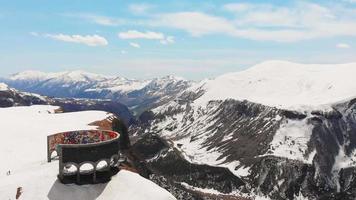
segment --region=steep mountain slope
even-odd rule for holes
[[[16,191],[18,187],[22,187],[23,193],[19,199],[49,199],[53,200],[66,199],[80,200],[83,199],[103,199],[108,200],[113,199],[150,199],[154,200],[158,199],[165,200],[175,199],[171,194],[150,181],[134,173],[122,170],[117,175],[113,176],[111,181],[105,184],[87,185],[80,186],[74,184],[64,185],[58,182],[57,178],[58,170],[58,161],[55,160],[50,163],[46,162],[46,136],[54,133],[71,130],[94,129],[99,127],[88,125],[93,122],[102,120],[113,116],[107,112],[97,111],[90,111],[66,113],[54,113],[58,106],[38,105],[36,106],[0,108],[0,117],[2,132],[1,130],[0,135],[4,140],[0,148],[0,156],[2,159],[2,163],[0,167],[0,199],[15,199]],[[10,170],[10,174],[5,173]]]
[[[207,80],[192,86],[178,96],[175,100],[153,109],[139,126],[130,128],[134,137],[140,138],[137,142],[149,144],[150,140],[145,139],[147,134],[156,134],[170,145],[171,152],[181,152],[174,155],[175,160],[183,159],[193,164],[227,168],[244,182],[243,187],[232,189],[221,188],[221,182],[214,184],[195,183],[188,180],[179,180],[189,187],[198,190],[212,190],[225,194],[235,194],[243,196],[255,194],[273,199],[354,199],[356,195],[353,185],[356,184],[355,140],[356,126],[356,102],[353,98],[356,94],[356,87],[352,84],[356,64],[334,65],[305,65],[279,61],[270,61],[255,66],[243,72],[227,74],[212,80]],[[168,178],[166,169],[156,167],[173,159],[171,154],[158,152],[145,160],[157,174]],[[177,177],[176,170],[172,169],[169,176]],[[186,171],[186,178],[192,172]],[[216,179],[211,175],[211,183]]]
[[[121,102],[136,111],[141,112],[164,102],[174,99],[177,94],[191,85],[191,82],[178,77],[170,76],[148,80],[136,80],[117,77],[106,76],[80,71],[52,73],[47,73],[32,71],[26,71],[15,74],[8,78],[3,80],[4,81],[11,86],[24,91],[37,93],[42,95],[58,97],[90,98],[95,99],[110,99]]]
[[[21,92],[9,87],[5,84],[4,83],[0,83],[0,107],[22,106],[26,106],[36,104],[47,104],[47,100],[46,98],[36,94],[31,93]]]

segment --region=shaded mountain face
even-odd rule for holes
[[[81,71],[77,71],[53,73],[46,73],[34,71],[27,71],[15,74],[8,78],[2,80],[12,87],[25,91],[37,93],[42,95],[65,98],[69,97],[73,98],[109,99],[121,102],[135,111],[140,113],[148,109],[174,99],[177,93],[182,91],[191,85],[191,82],[178,77],[170,76],[148,80],[136,80],[117,77],[105,76]]]
[[[244,183],[230,191],[228,187],[223,190],[218,178],[210,175],[211,183],[195,184],[183,179],[185,188],[193,188],[197,191],[212,189],[226,195],[245,196],[267,196],[272,199],[295,199],[299,198],[316,199],[354,199],[356,195],[355,185],[356,163],[356,100],[352,98],[354,92],[353,85],[344,85],[351,80],[347,72],[339,72],[337,68],[351,72],[355,69],[353,64],[341,66],[326,66],[326,72],[319,66],[291,65],[300,69],[299,74],[312,73],[309,77],[298,76],[297,84],[288,81],[288,65],[281,67],[281,62],[274,63],[268,62],[246,72],[223,76],[194,85],[183,92],[176,99],[141,115],[141,124],[130,128],[132,136],[140,144],[150,144],[154,142],[146,135],[155,135],[165,141],[170,149],[169,153],[162,151],[142,158],[158,176],[163,176],[167,179],[181,177],[180,171],[173,168],[159,169],[174,158],[181,165],[187,162],[197,165],[204,165],[228,169],[232,175],[241,179]],[[277,76],[268,72],[275,63],[280,71]],[[331,72],[335,74],[344,74],[343,78],[331,76]],[[184,175],[189,176],[192,172],[187,170]],[[262,81],[253,82],[256,77]],[[260,69],[266,74],[259,74]],[[309,97],[312,102],[307,105]],[[172,156],[172,151],[178,153]]]
[[[161,151],[155,154],[150,153],[145,159],[159,175],[163,175],[176,177],[178,172],[175,168],[158,168],[173,159],[177,160],[176,166],[187,162],[225,168],[230,170],[232,176],[242,178],[246,194],[261,194],[266,195],[273,199],[293,199],[299,196],[308,197],[312,199],[319,198],[329,199],[338,196],[342,199],[353,198],[356,194],[353,186],[355,182],[356,140],[356,103],[352,101],[346,103],[335,105],[331,111],[314,111],[310,113],[301,113],[278,109],[245,101],[227,100],[210,102],[205,108],[194,109],[187,104],[178,104],[174,106],[169,106],[155,114],[151,123],[131,128],[132,134],[144,136],[137,143],[151,144],[146,135],[155,134],[167,141],[171,149],[170,153]],[[222,185],[211,176],[210,181],[217,184],[200,184],[199,188],[212,188],[223,193],[230,193],[234,191],[221,189]],[[185,171],[186,176],[193,172]],[[172,152],[179,152],[178,156]],[[191,186],[198,186],[191,182]],[[233,192],[244,191],[240,189]]]
[[[24,106],[26,106],[40,104],[47,104],[47,100],[46,98],[36,94],[31,93],[21,92],[12,88],[9,88],[6,84],[2,83],[0,83],[0,107]]]

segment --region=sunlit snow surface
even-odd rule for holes
[[[244,71],[225,74],[214,79],[202,81],[200,84],[194,86],[189,90],[194,90],[200,86],[206,91],[203,96],[195,101],[196,105],[206,104],[209,100],[222,100],[230,98],[240,100],[245,100],[266,105],[289,109],[300,110],[304,110],[309,108],[322,107],[328,104],[355,97],[356,91],[356,84],[354,84],[354,74],[356,74],[356,63],[344,64],[300,64],[283,61],[267,61],[252,67]]]
[[[311,164],[314,156],[316,152],[314,150],[310,155],[306,155],[308,148],[308,143],[312,134],[313,125],[306,123],[307,119],[298,121],[296,120],[291,120],[284,122],[276,132],[270,145],[270,152],[265,155],[273,155],[279,157],[283,157],[296,160],[302,161],[302,162]]]
[[[89,126],[88,124],[95,121],[104,119],[109,116],[106,112],[96,111],[75,112],[71,113],[54,114],[54,110],[58,107],[50,106],[33,106],[29,107],[22,107],[0,108],[1,133],[2,143],[0,146],[0,157],[2,160],[0,167],[0,199],[14,199],[17,187],[23,187],[23,193],[20,199],[51,199],[55,200],[64,199],[135,199],[175,199],[172,195],[160,187],[136,174],[125,171],[121,171],[107,184],[88,185],[82,186],[61,184],[57,181],[58,167],[58,162],[54,161],[48,164],[46,160],[46,136],[54,133],[71,130],[86,129],[92,129],[97,127]],[[6,172],[10,170],[12,175],[7,176]]]

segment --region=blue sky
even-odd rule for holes
[[[1,26],[0,45],[0,77],[24,70],[37,70],[51,72],[77,69],[103,74],[123,76],[131,78],[148,78],[172,74],[192,79],[199,79],[216,76],[227,72],[238,71],[265,60],[286,60],[304,63],[339,63],[356,62],[356,0],[322,1],[301,0],[291,1],[222,1],[190,1],[165,1],[155,0],[151,1],[105,0],[96,1],[62,0],[29,0],[25,1],[15,0],[0,0],[0,20]]]

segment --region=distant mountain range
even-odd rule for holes
[[[134,111],[139,113],[164,102],[172,100],[178,93],[191,86],[192,82],[175,76],[168,76],[146,80],[137,80],[118,77],[100,75],[81,71],[73,71],[53,73],[47,73],[36,71],[25,71],[23,72],[17,73],[7,78],[2,78],[0,81],[4,82],[10,86],[23,91],[36,93],[47,96],[53,97],[103,99],[109,99],[121,102],[129,107]]]
[[[62,111],[66,112],[70,112],[90,110],[99,110],[108,112],[114,114],[118,116],[128,125],[136,123],[136,119],[127,107],[119,102],[115,101],[106,100],[98,99],[85,99],[63,98],[52,98],[32,93],[24,92],[18,90],[10,87],[4,83],[0,83],[0,107],[26,106],[37,105],[51,105],[60,106]]]

